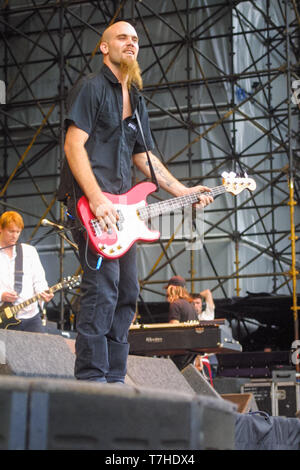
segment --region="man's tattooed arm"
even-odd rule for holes
[[[199,202],[197,206],[205,207],[213,201],[213,197],[207,194],[210,192],[210,188],[205,186],[198,185],[190,188],[187,187],[178,180],[173,176],[156,156],[151,152],[149,152],[150,159],[156,176],[160,187],[165,190],[172,195],[177,197],[189,194],[194,192],[198,192]],[[151,177],[149,165],[146,153],[141,153],[133,155],[133,162],[137,168],[144,173],[147,177]]]
[[[179,196],[185,193],[186,187],[181,183],[173,176],[156,156],[151,152],[149,152],[150,159],[156,176],[160,187],[164,189],[172,195]],[[149,165],[146,153],[142,153],[133,155],[133,161],[137,168],[144,173],[147,177],[151,176]]]

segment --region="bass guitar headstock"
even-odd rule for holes
[[[241,192],[245,189],[250,189],[248,190],[252,191],[256,189],[256,183],[252,178],[248,178],[247,174],[246,176],[246,173],[244,177],[235,176],[237,175],[233,172],[228,173],[223,171],[222,176],[223,180],[223,184],[227,192],[229,192],[235,195],[239,194]]]

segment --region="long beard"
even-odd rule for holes
[[[133,62],[131,60],[127,61],[128,60],[122,60],[120,65],[121,69],[121,72],[123,77],[127,77],[127,86],[130,91],[132,84],[136,85],[138,89],[142,90],[143,86],[143,83],[141,75],[141,71],[138,63],[135,59]]]

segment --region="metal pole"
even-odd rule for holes
[[[288,204],[290,207],[290,219],[291,231],[290,235],[292,264],[289,273],[292,280],[292,305],[291,309],[293,313],[294,329],[294,339],[299,340],[299,329],[298,312],[299,308],[297,305],[297,297],[296,286],[297,276],[299,273],[296,268],[296,241],[298,237],[295,234],[294,211],[294,207],[297,203],[294,197],[294,167],[292,143],[292,127],[291,116],[292,112],[291,107],[290,93],[291,87],[291,69],[290,46],[289,13],[288,8],[288,0],[285,0],[286,33],[287,70],[287,85],[288,107],[288,128],[289,172],[289,194],[290,196]],[[300,372],[300,365],[296,363],[296,371],[298,375]]]
[[[59,39],[59,45],[60,59],[59,63],[60,71],[59,96],[60,112],[60,159],[59,165],[60,169],[62,166],[64,155],[64,126],[65,104],[65,88],[64,65],[64,20],[64,2],[65,1],[61,0],[60,4],[59,13],[60,28]],[[63,280],[64,270],[64,258],[65,252],[64,241],[63,237],[60,237],[60,252],[59,257],[60,275],[60,279]],[[63,289],[60,292],[60,315],[59,326],[61,330],[64,330],[64,305],[65,297]],[[64,217],[64,208],[62,202],[60,205],[60,220],[63,221]]]

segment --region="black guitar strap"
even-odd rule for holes
[[[138,111],[136,108],[135,113],[142,138],[146,153],[150,170],[152,182],[157,186],[156,192],[159,191],[159,186],[153,167],[148,150],[147,149],[147,148],[143,131],[139,115]]]
[[[18,294],[20,293],[22,289],[23,273],[23,254],[22,245],[17,243],[16,248],[15,269],[15,280],[14,289]]]

